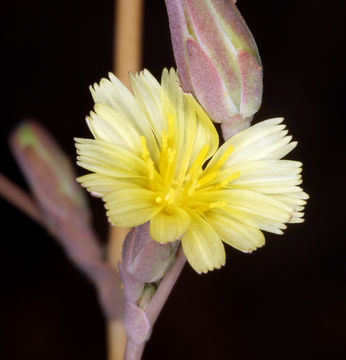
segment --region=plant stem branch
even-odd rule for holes
[[[129,88],[130,86],[128,72],[139,72],[141,64],[141,52],[142,48],[141,41],[142,26],[143,0],[115,0],[114,8],[115,12],[114,42],[113,49],[113,70],[118,78],[123,83]],[[110,320],[107,326],[108,338],[108,360],[118,360],[123,359],[125,348],[126,334],[123,322],[116,320]],[[107,254],[107,262],[111,265],[118,271],[117,264],[121,259],[122,243],[129,230],[113,227],[110,227]]]
[[[108,354],[108,360],[122,360],[125,351],[126,337],[126,333],[123,321],[117,320],[109,320],[107,324],[107,332]]]
[[[142,36],[143,0],[116,0],[116,16],[115,31],[114,58],[113,56],[114,63],[113,67],[116,75],[122,83],[123,83],[129,88],[130,86],[128,74],[130,72],[138,72],[141,66]]]
[[[142,356],[144,349],[146,343],[141,343],[143,344],[138,345],[132,342],[128,339],[126,344],[126,348],[124,360],[139,360],[143,357]]]
[[[171,269],[169,270],[160,283],[158,288],[150,303],[145,311],[147,317],[152,327],[153,327],[166,301],[178,278],[186,262],[186,259],[182,247],[180,247],[177,254],[175,262]],[[139,344],[135,344],[129,339],[127,339],[125,355],[124,360],[140,360],[146,343]]]
[[[146,315],[152,326],[154,325],[166,301],[178,278],[186,262],[186,259],[181,245],[177,254],[176,259],[174,264],[164,277],[160,283],[158,288],[146,310]]]
[[[0,196],[7,200],[11,204],[19,209],[28,216],[35,221],[41,225],[43,225],[42,215],[40,210],[36,204],[29,195],[5,176],[0,173]]]

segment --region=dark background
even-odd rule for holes
[[[249,256],[227,246],[227,267],[199,277],[187,265],[156,325],[143,359],[340,359],[346,356],[345,333],[346,312],[345,211],[345,10],[344,0],[331,2],[307,0],[278,1],[274,0],[254,1],[238,0],[238,6],[255,36],[264,65],[264,102],[255,121],[282,115],[299,144],[290,157],[304,162],[304,188],[310,195],[304,224],[290,225],[283,237],[266,233],[267,245]],[[93,105],[87,87],[107,74],[112,64],[113,1],[19,1],[9,2],[3,15],[5,50],[3,55],[7,94],[2,108],[7,110],[1,114],[1,171],[25,188],[24,182],[7,146],[7,138],[12,129],[24,118],[33,117],[45,124],[65,150],[74,159],[73,136],[90,137],[83,118]],[[2,222],[1,253],[1,291],[0,322],[3,359],[68,360],[106,359],[105,326],[93,286],[70,263],[54,240],[42,229],[1,199]],[[174,66],[164,1],[146,0],[145,4],[143,66],[159,77],[163,67]],[[92,200],[96,228],[105,237],[107,227],[101,202]]]

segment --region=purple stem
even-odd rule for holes
[[[153,327],[167,299],[179,276],[186,262],[186,259],[182,248],[180,245],[176,258],[175,262],[171,269],[167,273],[162,280],[156,292],[146,310],[146,314],[148,319]]]
[[[142,356],[144,349],[146,343],[138,344],[133,343],[131,340],[127,339],[126,346],[125,354],[124,356],[124,360],[140,360]]]
[[[182,247],[180,247],[177,254],[176,259],[174,264],[161,281],[159,286],[156,292],[148,306],[145,312],[148,319],[152,327],[153,327],[166,301],[178,278],[186,262],[186,259],[182,249]],[[141,344],[136,344],[132,342],[128,339],[126,344],[126,348],[124,360],[140,360],[145,346],[145,342]]]

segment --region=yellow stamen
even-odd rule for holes
[[[144,136],[140,136],[140,141],[142,149],[142,153],[141,156],[143,160],[146,164],[148,171],[148,175],[150,180],[153,180],[155,176],[155,168],[154,163],[150,156],[150,152],[149,152],[147,144],[146,139]]]
[[[207,144],[205,145],[204,145],[198,154],[196,158],[190,168],[186,176],[187,179],[189,179],[194,175],[196,171],[200,169],[206,159],[206,156],[209,150],[209,145]]]
[[[209,208],[211,209],[215,208],[219,208],[226,207],[227,206],[227,202],[223,201],[216,201],[218,202],[213,202],[209,204]]]
[[[162,203],[162,199],[163,200],[161,196],[157,196],[155,199],[155,202],[159,204]]]
[[[173,138],[175,134],[175,117],[172,113],[168,113],[170,114],[167,114],[168,132],[172,137]]]
[[[240,172],[239,171],[233,173],[226,177],[223,181],[215,183],[214,185],[211,185],[203,188],[199,191],[203,191],[204,194],[209,193],[211,193],[218,190],[226,188],[229,184],[232,181],[236,179],[240,176]],[[199,179],[198,185],[204,184],[202,185],[204,185],[215,178],[216,175],[219,175],[220,172],[217,171],[210,174],[206,176],[200,180]]]
[[[188,183],[186,187],[187,191],[187,195],[190,196],[192,196],[195,190],[199,187],[198,185],[197,178],[195,177],[191,179],[189,183]]]
[[[215,178],[218,174],[220,172],[216,171],[214,172],[212,172],[201,178],[200,178],[198,182],[199,186],[202,186],[210,182],[215,179]]]
[[[143,160],[146,161],[150,158],[150,154],[147,145],[146,138],[144,136],[140,136],[140,140],[142,151],[142,155],[141,155]]]
[[[240,176],[240,172],[238,171],[230,175],[217,186],[220,188],[225,188],[229,183],[230,182],[236,179]]]
[[[166,163],[166,155],[168,147],[168,136],[163,130],[161,136],[162,138],[160,156],[159,163],[159,167],[160,173],[163,173],[165,169]]]
[[[168,204],[171,205],[173,204],[175,199],[175,195],[176,191],[174,189],[170,188],[168,194],[166,195],[166,199]]]
[[[234,149],[234,147],[230,145],[224,152],[216,162],[211,168],[208,172],[211,171],[215,171],[219,170],[229,157],[233,151]]]

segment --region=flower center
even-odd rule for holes
[[[173,132],[170,128],[166,134],[163,130],[160,153],[158,164],[155,164],[152,159],[144,136],[140,138],[142,150],[141,156],[147,167],[149,181],[148,188],[156,193],[155,202],[163,206],[163,211],[169,214],[177,207],[187,210],[191,210],[198,211],[202,213],[212,208],[226,206],[225,201],[212,201],[213,197],[207,195],[213,192],[224,188],[228,186],[230,182],[239,176],[238,172],[233,173],[225,177],[219,182],[216,181],[222,170],[220,170],[225,162],[233,151],[233,147],[229,146],[219,158],[212,166],[205,170],[203,168],[204,163],[206,162],[209,149],[209,145],[204,145],[199,152],[192,163],[189,165],[191,154],[188,150],[177,164],[177,151],[173,136]]]

